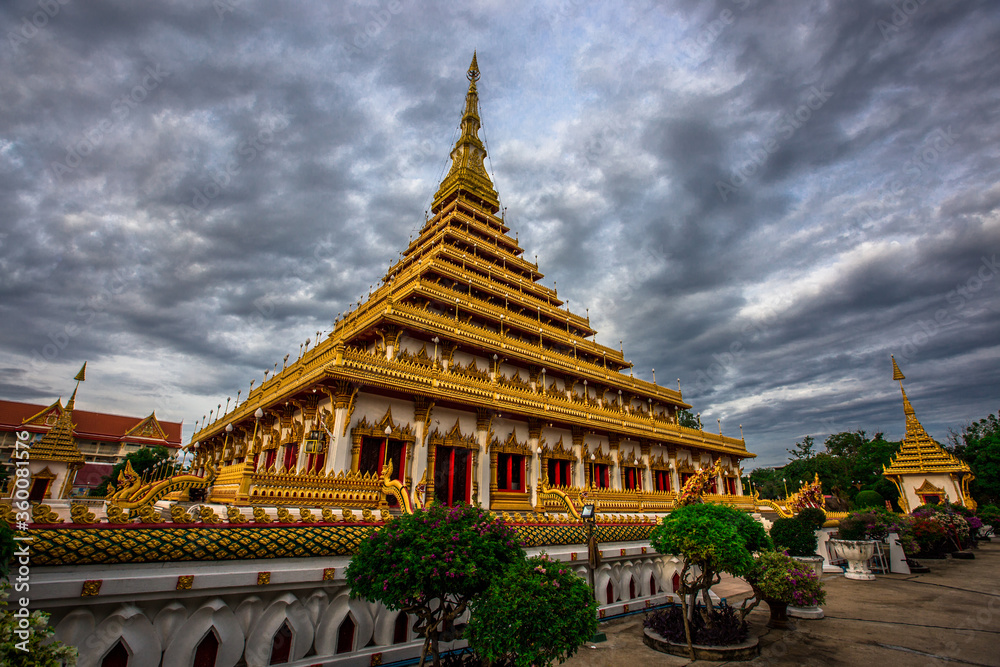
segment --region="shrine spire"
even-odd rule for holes
[[[499,210],[499,197],[485,168],[484,161],[487,156],[486,150],[478,135],[481,124],[477,85],[480,75],[475,51],[466,76],[470,82],[460,126],[461,133],[451,153],[452,164],[449,172],[443,180],[433,200],[431,209],[435,214],[446,204],[458,197],[468,199],[493,213]]]

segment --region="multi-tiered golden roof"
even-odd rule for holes
[[[505,443],[525,456],[565,456],[577,465],[600,460],[626,461],[620,442],[636,443],[626,463],[649,470],[656,460],[664,470],[698,466],[702,459],[683,461],[677,457],[677,447],[711,460],[727,456],[726,475],[736,480],[740,460],[750,456],[743,440],[678,425],[677,411],[689,408],[679,391],[623,373],[632,367],[621,351],[598,344],[589,317],[570,312],[555,290],[542,284],[537,264],[528,261],[499,213],[500,200],[484,165],[486,150],[479,136],[478,67],[475,55],[467,74],[469,81],[459,137],[451,153],[452,164],[432,202],[431,216],[368,298],[336,321],[331,335],[251,392],[245,401],[203,426],[192,438],[200,444],[199,457],[212,456],[222,467],[216,489],[240,487],[231,498],[216,491],[217,499],[241,501],[269,475],[281,476],[283,488],[298,488],[290,502],[301,502],[305,489],[322,477],[358,475],[359,427],[368,438],[380,433],[409,442],[409,454],[434,441],[429,414],[434,407],[471,413],[477,427],[448,431],[471,447],[501,451]],[[294,470],[278,461],[262,470],[249,464],[262,449],[302,445],[316,429],[323,429],[326,455],[322,469],[311,470],[301,457]],[[526,441],[493,431],[491,423],[499,417],[525,423],[530,437]],[[573,446],[560,444],[562,454],[544,444],[544,425],[572,433]],[[354,416],[359,393],[386,401],[381,413]],[[334,451],[351,428],[353,441],[351,461]],[[389,410],[392,400],[412,402],[413,417]],[[588,434],[601,434],[609,452],[584,441]],[[571,475],[578,490],[591,481],[589,473]],[[421,475],[407,464],[411,488]],[[724,483],[735,494],[737,484]]]
[[[957,488],[949,497],[951,501],[966,504],[972,501],[968,494],[968,482],[975,478],[968,464],[948,452],[939,444],[930,437],[918,419],[902,385],[904,377],[893,357],[893,379],[899,381],[903,402],[906,430],[900,449],[893,457],[888,466],[883,466],[883,475],[896,483],[901,492],[901,497],[905,502],[907,479],[927,478],[929,476],[944,476],[953,481]],[[914,490],[919,495],[936,491],[942,495],[948,490],[943,486],[935,487],[928,481]]]

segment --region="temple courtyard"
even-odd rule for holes
[[[725,664],[826,666],[953,665],[1000,666],[1000,542],[981,542],[975,560],[927,560],[930,574],[880,575],[872,582],[853,581],[832,573],[822,577],[828,594],[823,620],[797,620],[794,631],[768,630],[765,625],[769,613],[763,604],[750,614],[751,632],[760,634],[761,656],[750,662]],[[569,667],[633,667],[637,665],[718,665],[724,663],[688,660],[653,651],[642,643],[642,613],[601,624],[601,629],[607,636],[607,642],[585,645],[565,664]],[[729,578],[713,590],[736,606],[751,592],[743,581]]]

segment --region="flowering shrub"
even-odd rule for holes
[[[0,664],[8,667],[63,666],[71,667],[76,664],[77,649],[53,639],[54,631],[48,624],[49,614],[41,611],[33,611],[26,619],[30,633],[27,639],[22,640],[14,631],[24,629],[20,623],[21,619],[15,618],[13,611],[7,609],[11,586],[7,581],[0,581]]]
[[[978,508],[977,515],[985,525],[991,526],[995,531],[1000,528],[1000,509],[995,505],[986,505]]]
[[[863,511],[853,512],[840,521],[839,534],[841,540],[862,540],[866,539],[879,540],[884,540],[888,534],[894,532],[900,534],[904,533],[909,522],[906,517],[889,511],[880,507],[874,507]]]
[[[453,621],[464,612],[472,598],[480,594],[511,564],[524,559],[524,553],[517,541],[513,530],[478,506],[459,505],[452,508],[434,504],[429,509],[397,517],[362,542],[345,573],[351,588],[351,595],[381,602],[390,610],[400,609],[419,618],[415,630],[425,638],[425,645],[434,657],[435,663],[439,662],[438,640],[450,641],[457,637]]]
[[[756,560],[753,567],[747,574],[746,579],[753,589],[757,597],[766,601],[774,601],[802,607],[821,605],[825,600],[825,591],[815,572],[810,568],[801,565],[785,554],[777,552],[763,552]]]
[[[561,662],[575,653],[579,645],[591,638],[597,630],[597,603],[586,581],[572,571],[569,565],[552,560],[544,555],[518,562],[507,568],[502,576],[495,578],[485,593],[471,602],[472,616],[465,633],[470,645],[485,664],[494,664],[499,661],[518,667],[546,667],[556,661]]]

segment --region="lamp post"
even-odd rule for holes
[[[787,499],[789,494],[788,495],[787,486],[787,482],[786,478],[783,477],[782,481],[783,481],[784,490],[785,494],[785,498]]]

